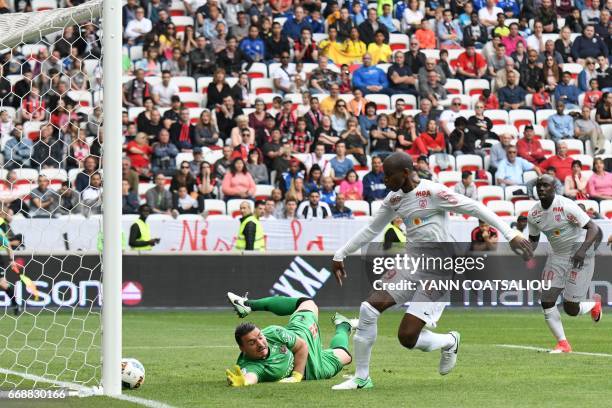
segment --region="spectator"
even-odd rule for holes
[[[250,128],[248,124],[248,117],[245,115],[240,115],[235,118],[236,126],[231,130],[230,135],[230,145],[235,148],[241,145],[246,146],[255,146],[255,133],[254,129]],[[247,161],[246,160],[246,151],[243,155],[243,160]],[[247,136],[247,139],[244,138],[246,132]]]
[[[189,162],[190,166],[190,171],[194,176],[198,176],[200,171],[201,165],[204,161],[202,148],[198,147],[193,148],[193,158],[194,159]]]
[[[369,8],[367,14],[367,19],[359,25],[359,36],[366,45],[375,42],[375,33],[379,30],[383,32],[385,38],[385,42],[388,43],[389,41],[389,32],[387,28],[384,24],[379,21],[376,9]]]
[[[581,111],[582,115],[580,118],[574,121],[574,137],[585,142],[590,141],[594,155],[604,154],[605,150],[605,141],[606,141],[601,128],[597,123],[597,122],[591,119],[591,109],[587,106],[583,106]]]
[[[21,106],[21,117],[22,121],[43,121],[46,117],[47,113],[47,109],[45,100],[41,96],[39,92],[39,88],[35,86],[32,86],[29,93],[22,99]]]
[[[462,34],[464,39],[474,44],[477,48],[481,49],[487,43],[488,39],[488,32],[486,27],[480,22],[478,17],[478,13],[472,12],[470,16],[470,23],[463,28],[463,32]]]
[[[423,155],[418,157],[415,168],[418,176],[421,179],[425,179],[435,181],[435,176],[431,170],[429,166],[428,160],[427,156]]]
[[[596,114],[596,119],[597,123],[601,125],[606,124],[612,124],[612,92],[607,92],[603,94],[601,99],[598,103]]]
[[[207,103],[206,105],[208,109],[217,109],[222,104],[225,97],[233,95],[232,94],[231,88],[226,81],[226,71],[222,68],[217,68],[214,73],[213,80],[209,84],[207,88]]]
[[[324,157],[325,151],[325,146],[320,143],[315,145],[313,153],[308,154],[304,161],[307,172],[316,164],[322,172],[322,176],[328,176],[331,172],[331,167],[329,161]]]
[[[135,18],[129,21],[126,26],[124,34],[127,40],[128,45],[132,45],[139,44],[143,43],[144,36],[152,30],[152,21],[145,17],[145,11],[143,7],[138,7],[135,11]]]
[[[578,97],[580,93],[578,89],[575,85],[571,84],[571,75],[568,71],[562,73],[562,81],[556,86],[554,94],[556,103],[563,102],[565,107],[566,105],[568,109],[574,109],[578,108]]]
[[[344,141],[338,141],[336,144],[336,155],[330,162],[332,170],[332,176],[334,180],[339,182],[344,179],[344,178],[348,172],[353,169],[353,162],[346,157],[346,145]]]
[[[210,76],[213,74],[216,64],[216,55],[213,46],[207,42],[206,38],[200,35],[196,40],[196,47],[190,52],[189,57],[190,64],[189,67],[189,75],[194,77],[196,80],[200,77],[205,76]]]
[[[323,177],[322,180],[321,191],[320,189],[321,201],[326,203],[330,206],[334,206],[336,201],[336,194],[334,181],[332,177]]]
[[[293,17],[288,18],[283,26],[282,31],[283,35],[294,40],[294,41],[298,41],[303,28],[309,28],[312,32],[312,28],[305,17],[304,7],[298,6],[294,9]]]
[[[562,139],[570,138],[574,138],[574,122],[572,117],[564,113],[565,105],[563,101],[558,101],[556,104],[556,113],[548,118],[548,131],[552,140],[556,142]]]
[[[169,189],[171,193],[175,196],[178,192],[180,186],[186,186],[190,193],[196,191],[196,180],[195,176],[191,172],[191,164],[185,160],[180,163],[179,169],[175,171],[171,181]]]
[[[237,125],[236,119],[244,113],[239,106],[235,106],[234,98],[230,95],[228,95],[223,98],[223,103],[217,106],[215,113],[217,125],[219,130],[219,137],[223,140],[224,144],[230,136],[232,131]]]
[[[438,74],[438,82],[443,85],[446,83],[446,76],[444,72],[441,67],[437,65],[435,58],[427,58],[426,63],[425,61],[425,66],[420,69],[418,73],[418,79],[419,83],[426,83],[428,78],[427,79],[429,72],[434,72]]]
[[[82,192],[86,187],[90,185],[90,180],[93,175],[98,171],[98,161],[96,157],[92,156],[89,156],[84,159],[83,164],[83,170],[78,173],[74,181],[74,187],[77,192]]]
[[[329,94],[329,91],[332,84],[340,85],[339,75],[335,72],[328,68],[328,59],[321,55],[318,59],[318,67],[313,70],[310,77],[309,89],[312,94]]]
[[[587,193],[587,184],[590,178],[583,174],[582,169],[582,163],[578,160],[574,160],[572,163],[572,173],[565,178],[564,183],[564,195],[570,198],[580,200],[588,198]]]
[[[228,172],[226,172],[223,178],[222,189],[223,194],[226,201],[233,198],[249,198],[254,197],[256,188],[255,182],[252,177],[248,172],[244,162],[242,159],[238,158],[233,161]]]
[[[558,180],[565,180],[567,176],[572,175],[572,167],[573,159],[567,155],[567,144],[561,141],[557,145],[557,154],[550,157],[540,163],[538,167],[543,170],[546,170],[550,167],[554,167]]]
[[[409,46],[409,50],[404,54],[405,58],[405,63],[410,69],[412,73],[419,72],[420,68],[424,66],[426,61],[426,57],[424,53],[420,51],[420,44],[417,38],[413,36],[410,41]]]
[[[297,213],[298,203],[295,198],[287,197],[284,206],[282,207],[282,211],[279,218],[281,219],[292,220],[297,219]]]
[[[295,81],[296,71],[294,66],[289,64],[290,58],[288,51],[281,54],[281,64],[272,74],[274,86],[277,91],[282,94],[291,93],[293,85]]]
[[[54,127],[50,124],[42,126],[40,133],[40,139],[33,145],[31,163],[36,168],[58,168],[64,163],[64,143],[53,136]]]
[[[365,94],[372,94],[370,93],[391,95],[395,92],[389,88],[389,83],[385,72],[381,69],[372,65],[372,58],[370,54],[365,54],[363,58],[363,66],[356,70],[353,74],[353,86],[360,89]]]
[[[175,203],[173,207],[173,213],[175,216],[179,214],[198,214],[198,201],[189,194],[187,186],[183,185],[180,185],[177,193]]]
[[[499,163],[496,173],[496,184],[503,186],[521,185],[524,183],[523,174],[525,171],[534,170],[539,173],[541,171],[531,163],[521,157],[517,157],[517,148],[514,146],[509,146],[506,151],[507,157]]]
[[[472,172],[468,171],[463,171],[461,175],[461,181],[454,186],[454,192],[461,194],[465,196],[474,200],[478,200],[477,189],[476,185],[473,181],[473,176]]]
[[[436,31],[440,48],[460,48],[463,40],[463,33],[459,24],[456,20],[453,20],[453,12],[449,9],[443,10],[443,19],[437,23]]]
[[[465,44],[466,50],[460,54],[455,63],[457,67],[457,77],[461,79],[467,79],[471,78],[478,79],[482,78],[486,75],[487,69],[487,61],[483,56],[475,51],[475,44],[468,40]],[[495,0],[487,0],[491,2]]]
[[[536,92],[539,83],[547,83],[543,70],[538,64],[538,52],[534,50],[528,50],[527,64],[522,64],[519,68],[521,85],[528,93],[532,93]]]
[[[345,218],[349,219],[353,218],[352,210],[345,206],[345,196],[342,192],[337,194],[335,206],[331,207],[332,217],[335,218]]]
[[[443,131],[445,135],[450,135],[454,129],[454,124],[456,119],[460,116],[461,106],[462,106],[461,99],[457,98],[453,98],[451,101],[450,108],[443,111],[439,118],[439,122],[441,130]]]
[[[519,31],[519,27],[517,23],[512,23],[509,27],[509,35],[501,38],[501,42],[505,47],[506,56],[511,56],[516,50],[518,43],[522,43],[525,49],[527,49],[527,43],[524,38],[520,35]]]
[[[328,204],[320,201],[320,193],[314,190],[310,192],[307,201],[302,202],[299,206],[297,210],[298,218],[303,219],[319,219],[330,218],[332,214],[331,210]]]
[[[235,37],[231,36],[226,39],[226,45],[224,49],[217,54],[217,65],[225,70],[228,75],[237,76],[241,70],[244,62],[250,63],[251,62],[250,58],[238,46],[238,41]]]
[[[520,138],[517,143],[517,149],[519,157],[535,165],[545,160],[545,153],[543,149],[539,140],[535,138],[534,129],[532,125],[527,125],[524,129],[524,133],[523,138]]]
[[[508,134],[502,134],[500,137],[500,143],[493,145],[490,152],[490,169],[492,173],[495,173],[501,161],[507,159],[506,151],[509,146],[511,146],[512,136]]]
[[[416,82],[416,78],[410,67],[405,64],[405,55],[401,52],[396,52],[394,58],[394,63],[388,68],[387,75],[389,86],[393,91],[393,93],[399,93],[410,94],[415,96],[419,95],[415,87]]]
[[[543,27],[543,31],[546,33],[557,33],[558,31],[557,19],[558,15],[553,4],[551,0],[542,0],[541,5],[536,12],[536,19],[542,23]]]
[[[352,92],[354,97],[348,102],[348,106],[347,108],[349,113],[354,116],[357,117],[365,113],[365,107],[368,102],[364,97],[362,90],[358,88],[353,88]]]
[[[563,60],[563,63],[573,63],[574,61],[571,51],[572,49],[572,44],[571,37],[572,31],[567,24],[560,30],[560,35],[558,39],[555,40],[554,47],[556,52],[560,54]]]
[[[384,184],[384,174],[382,164],[382,159],[379,157],[373,157],[371,162],[372,170],[364,176],[362,183],[363,185],[363,199],[371,203],[372,201],[383,200],[389,191]]]
[[[505,69],[507,60],[506,55],[505,47],[503,44],[499,44],[495,51],[493,55],[489,56],[487,61],[488,71],[488,75],[491,77],[496,77],[499,72]]]
[[[418,132],[416,126],[414,118],[409,116],[404,119],[401,126],[398,130],[398,138],[395,147],[396,150],[400,149],[410,153],[418,136]]]
[[[199,208],[205,211],[205,199],[213,199],[217,196],[215,192],[217,185],[217,180],[214,176],[211,164],[207,162],[202,162],[200,167],[199,174],[196,180],[197,184]]]
[[[482,220],[479,220],[478,226],[471,233],[471,243],[472,241],[471,250],[474,251],[492,251],[496,250],[498,241],[498,234],[497,230]]]
[[[479,101],[474,104],[475,112],[468,120],[468,128],[470,132],[474,134],[477,138],[481,140],[492,139],[497,139],[497,137],[491,130],[493,126],[491,119],[485,116],[485,105],[483,101]],[[483,147],[482,141],[480,146]]]
[[[286,36],[282,31],[282,27],[280,23],[274,22],[272,26],[271,31],[272,35],[266,38],[264,46],[264,56],[266,61],[273,62],[280,62],[281,55],[285,52],[289,53],[291,49],[289,42]]]
[[[63,181],[59,190],[58,191],[59,199],[59,203],[54,213],[55,216],[68,215],[76,211],[77,206],[79,203],[79,197],[69,186],[69,181]],[[136,211],[138,207],[138,196],[133,192],[131,202],[133,203],[135,197]],[[127,185],[129,189],[129,185],[127,180],[123,180],[123,185]],[[125,196],[124,199],[123,213],[126,214],[125,209]]]
[[[196,18],[198,22],[198,30],[200,35],[205,37],[209,41],[216,37],[216,30],[217,24],[222,23],[225,28],[224,34],[227,34],[227,24],[225,20],[221,17],[220,10],[215,6],[210,6],[206,17],[203,16],[202,13],[197,13]]]
[[[518,80],[514,71],[512,71],[507,73],[507,85],[504,87],[498,90],[498,94],[500,105],[503,109],[510,110],[514,110],[523,108],[526,106],[525,101],[526,91],[518,84]]]
[[[368,142],[367,138],[362,134],[356,118],[354,117],[349,117],[347,121],[347,127],[344,131],[340,133],[340,139],[345,142],[348,154],[352,154],[361,166],[367,166],[367,158],[365,154],[365,149]]]
[[[593,173],[587,184],[587,190],[589,198],[590,199],[598,201],[605,200],[612,200],[612,173],[608,172],[604,170],[604,163],[603,159],[598,157],[593,160]]]
[[[413,37],[419,41],[421,48],[426,49],[432,49],[436,48],[437,41],[436,38],[436,34],[431,28],[431,24],[429,20],[422,20],[418,29],[414,33]]]
[[[372,141],[371,150],[371,154],[374,156],[378,155],[384,159],[387,156],[392,153],[392,147],[397,139],[397,132],[389,126],[389,122],[388,115],[384,114],[380,114],[378,117],[376,126],[370,130],[370,140]]]
[[[161,76],[162,82],[153,87],[152,95],[153,101],[157,106],[164,107],[169,107],[171,103],[171,97],[179,92],[179,90],[177,86],[171,83],[172,73],[167,70],[163,70]]]
[[[53,217],[58,206],[60,197],[58,193],[54,190],[49,188],[49,179],[44,175],[39,175],[37,180],[38,186],[31,191],[31,209],[30,216],[34,218],[49,218]]]
[[[172,208],[172,194],[165,187],[166,180],[164,175],[160,173],[157,173],[154,178],[155,186],[148,190],[145,195],[147,204],[153,213],[170,215]]]
[[[218,145],[219,141],[219,132],[213,116],[210,110],[204,109],[201,114],[195,127],[194,132],[195,146],[204,146],[209,147]]]
[[[428,122],[427,127],[425,132],[421,133],[415,141],[413,147],[408,153],[414,156],[427,156],[434,153],[444,153],[446,149],[446,143],[443,135],[439,130],[435,119],[430,119]]]
[[[144,106],[144,100],[151,96],[152,90],[150,85],[144,80],[145,74],[144,70],[138,69],[134,71],[135,77],[124,85],[123,98],[123,104],[129,107],[139,107]]]
[[[426,98],[421,99],[420,106],[421,111],[414,116],[415,124],[417,133],[421,133],[426,131],[429,120],[433,119],[437,121],[439,115],[439,111],[432,109],[432,103],[430,99]]]
[[[102,214],[102,177],[100,173],[96,172],[91,175],[89,185],[80,192],[79,201],[80,212],[87,217],[93,214]]]
[[[301,31],[301,36],[294,44],[295,61],[299,62],[314,63],[318,58],[318,50],[315,42],[312,38],[312,32],[310,28],[304,27]]]
[[[159,244],[160,240],[159,238],[151,238],[150,226],[145,222],[151,212],[156,212],[149,205],[144,204],[139,207],[139,212],[140,217],[130,226],[129,245],[132,250],[145,251],[151,250],[155,245]]]
[[[308,197],[308,193],[306,192],[304,178],[296,178],[291,180],[290,188],[287,190],[286,197],[290,197],[295,198],[297,202],[301,203]]]
[[[337,133],[339,134],[345,131],[347,127],[347,123],[348,119],[352,116],[347,109],[347,104],[344,100],[340,99],[336,103],[334,110],[331,116],[331,120],[332,126]]]
[[[481,23],[488,29],[494,27],[497,23],[497,17],[499,13],[503,14],[503,10],[496,6],[496,0],[486,0],[486,6],[478,10],[478,16]]]
[[[267,169],[265,165],[261,163],[260,153],[259,149],[251,149],[248,154],[247,169],[256,184],[269,184],[269,178]]]
[[[572,46],[571,53],[575,62],[583,64],[585,59],[588,57],[597,58],[600,54],[607,58],[608,58],[609,54],[608,48],[602,39],[595,36],[595,29],[593,25],[588,25],[582,30],[582,35],[576,38]]]
[[[263,40],[261,39],[259,29],[257,26],[253,25],[249,28],[248,36],[243,39],[240,43],[239,48],[242,52],[250,61],[255,62],[261,62],[264,60],[266,53],[265,44]]]
[[[308,172],[308,176],[307,180],[304,185],[304,189],[308,195],[311,191],[315,190],[319,191],[321,188],[322,173],[321,169],[318,164],[314,164]]]
[[[340,191],[347,199],[352,200],[363,200],[363,185],[358,176],[355,170],[350,169],[346,174],[344,180],[340,184]]]
[[[127,180],[130,186],[130,190],[137,191],[138,187],[139,179],[138,174],[131,166],[131,160],[125,156],[122,160],[122,179]]]
[[[516,222],[512,222],[510,227],[518,231],[524,235],[528,234],[527,226],[528,228],[528,217],[524,215],[519,215]]]
[[[331,28],[333,27],[337,32],[337,38],[338,42],[343,42],[350,37],[350,32],[355,26],[355,24],[351,18],[348,7],[341,7],[339,14],[339,18],[335,19],[334,23],[329,27]]]
[[[180,112],[180,117],[178,121],[171,125],[169,130],[170,138],[170,142],[178,148],[180,152],[191,152],[195,144],[195,126],[191,123],[190,116],[190,112],[188,108],[182,108]]]
[[[527,46],[528,50],[533,50],[539,53],[544,51],[544,39],[543,35],[544,31],[542,22],[536,21],[534,24],[534,30],[533,34],[527,37]]]
[[[607,8],[601,9],[600,17],[600,21],[595,25],[595,30],[597,35],[601,38],[609,40],[610,35],[609,30],[610,24],[610,15],[612,7],[611,8],[608,4]]]
[[[447,99],[447,91],[444,87],[440,82],[440,77],[438,73],[434,71],[429,71],[427,74],[427,80],[424,82],[419,82],[419,89],[422,100],[428,99],[430,103],[429,106],[432,106],[437,109],[440,105],[440,102]]]
[[[477,154],[484,158],[486,155],[485,151],[476,147],[476,142],[480,140],[480,146],[484,146],[485,142],[484,138],[479,138],[476,134],[471,132],[468,126],[468,121],[464,117],[460,116],[455,119],[455,127],[449,136],[449,141],[451,145],[453,155],[457,156],[465,154]]]
[[[367,49],[367,53],[371,56],[372,60],[372,64],[377,65],[375,64],[391,62],[392,51],[388,43],[383,42],[385,41],[384,32],[380,30],[378,30],[375,35],[375,42],[369,44]]]
[[[584,93],[583,106],[586,106],[592,109],[595,107],[603,95],[603,92],[599,90],[599,82],[597,78],[592,78],[589,82],[589,90]]]
[[[401,22],[401,26],[402,32],[414,32],[417,28],[420,23],[424,20],[424,15],[420,9],[420,5],[418,0],[406,0],[401,2],[396,3],[395,10],[395,17]]]
[[[159,135],[159,140],[152,145],[152,171],[155,173],[161,173],[167,176],[172,176],[176,169],[175,159],[179,152],[176,146],[170,142],[170,137],[169,133],[166,129],[162,129]]]
[[[135,68],[144,70],[145,77],[153,77],[151,76],[159,77],[161,74],[161,65],[159,62],[159,50],[156,48],[149,48],[145,53],[145,57],[135,63]]]

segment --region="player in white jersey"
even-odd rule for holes
[[[448,233],[448,211],[471,215],[481,219],[498,229],[510,242],[511,247],[516,251],[522,251],[525,257],[533,256],[530,242],[517,231],[513,230],[495,214],[481,203],[455,193],[443,185],[426,180],[420,180],[413,169],[412,158],[405,153],[397,152],[386,158],[383,164],[385,185],[391,191],[384,200],[382,206],[371,223],[360,231],[333,256],[333,271],[339,283],[347,276],[342,259],[374,239],[392,219],[398,216],[403,218],[406,229],[406,235],[408,243],[422,242],[427,243],[448,242],[452,240]],[[434,326],[444,308],[444,302],[411,302],[399,326],[398,335],[399,342],[409,349],[418,349],[424,351],[441,350],[439,373],[444,376],[455,367],[460,338],[459,333],[455,332],[440,334],[424,329],[425,325]],[[409,291],[397,291],[373,290],[365,301],[361,304],[358,327],[354,340],[354,355],[356,366],[356,376],[332,388],[336,390],[361,389],[374,387],[369,374],[369,367],[371,351],[377,335],[377,321],[381,313],[396,304],[401,305],[407,301],[406,297]]]
[[[571,346],[565,336],[560,313],[556,305],[557,298],[563,291],[563,304],[565,312],[571,316],[589,313],[595,322],[599,321],[602,313],[601,298],[596,293],[591,301],[586,299],[594,270],[594,251],[601,241],[603,236],[602,231],[573,200],[555,194],[554,179],[548,175],[543,175],[536,181],[536,189],[540,201],[529,211],[528,218],[529,237],[536,249],[542,231],[547,238],[551,251],[548,256],[542,275],[542,279],[551,283],[551,289],[542,291],[541,302],[546,323],[557,340],[557,344],[551,353],[571,353]],[[585,229],[586,233],[584,240],[580,239]]]

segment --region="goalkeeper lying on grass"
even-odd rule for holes
[[[261,382],[276,382],[295,383],[306,380],[332,379],[345,365],[350,364],[352,358],[348,350],[349,335],[357,323],[356,319],[350,320],[336,312],[332,322],[337,327],[328,349],[323,350],[318,323],[318,308],[314,301],[306,298],[294,298],[278,296],[253,300],[238,296],[230,292],[226,295],[240,318],[244,318],[253,311],[268,311],[280,316],[290,315],[289,322],[285,327],[275,325],[260,329],[252,323],[242,323],[235,329],[235,338],[241,352],[236,365],[231,369],[226,370],[227,379],[229,384],[236,387],[251,385]]]

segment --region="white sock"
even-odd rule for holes
[[[580,309],[579,314],[584,314],[588,313],[592,310],[596,303],[593,301],[583,301],[578,305],[580,305]]]
[[[550,330],[554,336],[558,341],[566,340],[565,334],[561,320],[561,316],[556,305],[548,309],[543,309],[544,313],[545,320]]]
[[[368,303],[364,301],[361,304],[359,318],[359,323],[353,340],[354,344],[354,351],[356,372],[355,377],[362,379],[367,379],[369,375],[369,367],[371,355],[371,351],[377,336],[377,321],[381,313]]]
[[[425,329],[423,329],[420,334],[418,338],[414,348],[417,349],[428,352],[435,350],[442,349],[447,349],[454,346],[456,340],[451,334],[447,333],[443,334],[435,333]]]

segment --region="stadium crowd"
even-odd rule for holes
[[[437,180],[470,197],[480,199],[501,215],[523,215],[534,196],[534,178],[545,172],[556,176],[559,193],[582,201],[591,215],[612,218],[612,74],[610,65],[612,0],[513,0],[339,1],[237,0],[149,1],[128,0],[123,9],[124,40],[123,213],[136,214],[141,203],[146,202],[155,214],[239,214],[239,200],[267,199],[264,218],[319,218],[370,215],[386,194],[381,160],[397,149],[412,154],[419,177]],[[91,213],[100,211],[102,127],[100,104],[101,69],[97,63],[101,48],[97,26],[67,27],[50,45],[16,49],[3,55],[0,96],[6,108],[0,115],[4,163],[8,178],[18,179],[25,169],[35,169],[37,188],[27,203],[19,199],[10,203],[15,213],[29,204],[29,215],[40,216],[58,208]],[[36,9],[36,0],[18,3],[23,10]],[[75,204],[64,208],[66,190]],[[45,195],[53,195],[51,207],[45,207]]]

